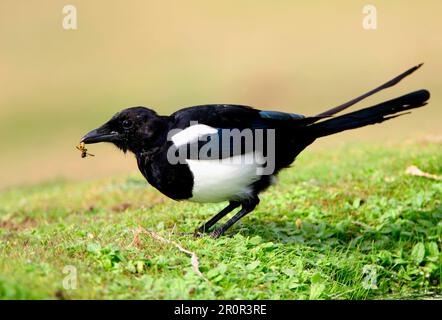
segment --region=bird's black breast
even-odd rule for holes
[[[140,171],[150,184],[165,195],[175,200],[182,200],[192,198],[193,180],[193,176],[187,164],[170,164],[168,160],[165,152],[160,152],[153,155],[141,154],[137,155],[137,163]]]

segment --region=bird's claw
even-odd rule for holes
[[[223,232],[218,229],[215,230],[209,233],[210,237],[214,238],[215,239],[219,238],[222,234]]]
[[[196,229],[193,234],[193,237],[196,238],[202,238],[205,234],[199,231],[199,229]]]
[[[195,238],[201,238],[207,235],[215,239],[220,237],[223,233],[223,231],[219,229],[216,229],[211,232],[207,232],[203,227],[198,227],[200,228],[193,230],[195,231],[191,233],[187,232],[179,233],[180,236],[191,236]]]
[[[196,238],[200,238],[206,234],[204,234],[202,233],[197,230],[193,231],[195,232],[183,232],[179,233],[179,236],[188,236]]]

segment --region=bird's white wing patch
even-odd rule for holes
[[[219,131],[217,129],[203,124],[195,124],[177,133],[170,138],[176,147],[179,147],[183,145],[194,143],[201,139],[202,137],[208,135],[215,134]]]
[[[262,155],[258,153],[249,153],[228,158],[216,160],[186,160],[194,177],[194,184],[192,192],[193,197],[188,200],[199,202],[219,202],[229,200],[240,200],[251,196],[251,184],[260,178],[257,172],[262,163]]]

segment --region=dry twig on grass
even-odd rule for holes
[[[147,230],[141,227],[137,228],[139,229],[132,230],[134,237],[130,245],[131,246],[141,247],[141,242],[139,238],[139,234],[146,234],[152,238],[157,241],[175,246],[178,250],[191,256],[191,263],[193,271],[199,276],[205,280],[209,282],[209,281],[201,272],[199,268],[199,259],[195,252],[188,250],[184,248],[178,243],[171,240],[163,237],[157,233],[153,231]]]
[[[405,173],[410,175],[423,177],[435,180],[442,180],[442,176],[437,176],[437,175],[424,172],[417,167],[418,166],[410,165],[412,166],[408,166],[405,172]]]

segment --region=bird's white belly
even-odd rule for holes
[[[187,159],[186,161],[194,177],[194,183],[192,193],[193,196],[189,200],[197,202],[219,202],[229,200],[239,200],[249,198],[252,194],[251,184],[258,180],[260,176],[258,173],[259,168],[262,167],[262,155],[254,153],[246,153],[248,154],[235,156],[230,158],[215,160],[193,160]]]

